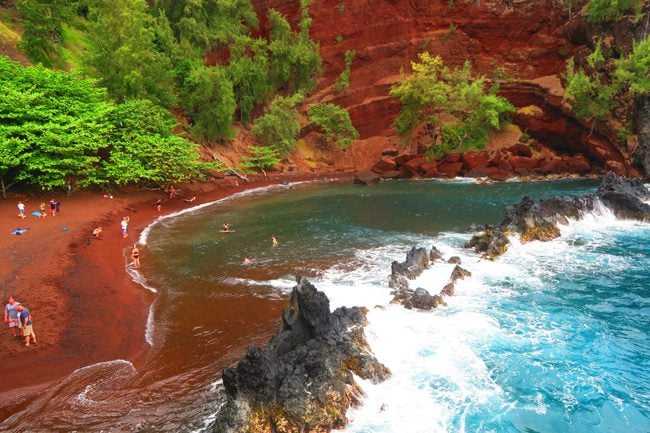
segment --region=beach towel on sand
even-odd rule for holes
[[[38,217],[42,216],[40,215],[42,214],[38,211],[33,211],[35,212],[31,212],[31,215]]]
[[[10,234],[15,235],[21,235],[27,231],[27,229],[18,228],[11,232],[10,233]]]

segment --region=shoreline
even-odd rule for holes
[[[105,199],[97,192],[79,192],[66,199],[59,194],[52,197],[62,202],[61,213],[55,217],[37,218],[28,215],[40,201],[48,202],[50,195],[26,198],[28,217],[23,220],[16,218],[18,196],[9,198],[0,204],[0,227],[6,232],[0,239],[0,248],[11,253],[0,256],[0,279],[3,299],[11,294],[31,309],[38,346],[28,349],[13,340],[5,324],[5,334],[0,336],[0,350],[9,356],[2,356],[0,375],[4,385],[0,394],[0,422],[18,412],[36,398],[39,392],[78,369],[97,363],[121,359],[131,361],[137,368],[150,346],[145,336],[150,306],[156,295],[134,280],[126,267],[126,253],[132,244],[139,241],[142,233],[160,217],[172,216],[180,211],[226,198],[243,191],[287,182],[353,179],[350,172],[315,174],[277,174],[264,177],[250,177],[247,183],[229,177],[212,182],[180,185],[181,196],[169,201],[163,191],[140,191],[117,193],[113,200]],[[122,216],[130,216],[128,239],[122,239],[119,223]],[[17,227],[29,228],[28,232],[20,236],[12,236],[7,233]],[[92,229],[99,225],[104,229],[99,240],[92,237]],[[161,213],[156,210],[155,200],[164,196]],[[196,197],[190,204],[183,200]]]

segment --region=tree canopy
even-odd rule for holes
[[[26,67],[0,56],[0,153],[3,157],[0,166],[0,179],[4,192],[7,187],[20,182],[48,189],[64,186],[71,177],[81,186],[103,186],[134,184],[147,184],[162,185],[170,181],[188,179],[198,174],[201,169],[212,167],[200,163],[197,145],[171,134],[176,121],[168,112],[148,100],[133,100],[117,105],[108,100],[106,89],[97,86],[95,81],[67,73],[53,71],[40,67]]]
[[[465,150],[484,147],[491,131],[501,128],[509,113],[514,111],[514,107],[504,98],[496,95],[497,88],[493,86],[488,89],[484,76],[471,77],[471,63],[467,62],[462,68],[451,69],[445,66],[441,58],[437,56],[433,57],[426,52],[419,55],[419,62],[412,62],[412,74],[402,76],[401,80],[391,88],[390,95],[399,99],[402,104],[400,114],[394,123],[397,132],[405,138],[409,140],[416,127],[426,120],[441,126],[442,145],[430,147],[433,154],[443,154],[450,150]],[[454,120],[443,120],[443,115]]]

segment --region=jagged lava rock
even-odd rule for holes
[[[486,257],[493,259],[505,251],[509,242],[505,233],[513,232],[522,234],[522,241],[539,240],[551,240],[559,235],[558,223],[567,224],[569,219],[580,219],[585,213],[594,211],[601,204],[614,213],[618,218],[650,221],[650,205],[644,202],[650,199],[650,193],[640,180],[624,178],[610,172],[603,177],[597,192],[575,196],[561,196],[545,200],[537,201],[529,197],[525,197],[518,203],[507,207],[505,217],[498,225],[482,234],[475,235],[465,246],[473,247],[479,252],[485,253]]]
[[[391,276],[399,275],[404,276],[409,279],[413,279],[419,276],[429,265],[429,258],[425,248],[420,248],[412,247],[410,251],[407,253],[406,260],[401,263],[394,261],[391,264]]]
[[[381,181],[381,176],[374,172],[370,171],[364,171],[355,174],[354,181],[355,184],[370,185],[377,184]]]
[[[293,289],[289,306],[283,313],[281,328],[264,348],[251,347],[236,367],[223,369],[222,379],[228,399],[217,416],[213,430],[216,433],[261,433],[326,432],[345,426],[347,419],[344,414],[350,406],[358,404],[361,392],[352,375],[376,382],[385,380],[391,372],[370,353],[363,330],[366,310],[358,307],[349,308],[341,307],[330,313],[328,298],[302,277],[297,277],[298,284]]]

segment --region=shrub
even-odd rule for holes
[[[337,146],[343,148],[347,148],[354,139],[358,138],[358,132],[354,127],[351,122],[348,111],[334,104],[328,103],[316,104],[310,107],[308,115],[310,120],[317,125],[324,131],[323,142],[328,143],[332,142]]]
[[[291,154],[295,148],[296,144],[296,138],[301,129],[298,120],[299,113],[295,106],[304,99],[303,93],[297,93],[289,97],[276,96],[268,108],[265,114],[257,119],[253,128],[252,132],[260,142],[274,149],[278,155],[283,156]]]
[[[450,69],[445,67],[440,57],[433,57],[426,52],[419,55],[419,62],[412,62],[413,73],[409,76],[403,76],[400,81],[391,88],[390,95],[399,99],[402,104],[400,114],[394,123],[398,133],[404,138],[410,138],[415,128],[425,120],[441,126],[443,145],[431,147],[431,152],[435,154],[443,153],[448,150],[464,150],[483,147],[486,143],[490,132],[500,128],[514,108],[506,99],[496,95],[497,87],[487,89],[484,76],[471,78],[471,66],[468,61],[462,68]],[[447,117],[454,117],[456,121],[443,123],[440,118],[443,113]]]
[[[334,85],[334,88],[337,93],[341,93],[346,91],[350,88],[350,83],[351,65],[353,61],[356,54],[355,50],[347,50],[345,53],[345,66],[339,77],[337,79]]]
[[[632,12],[636,14],[640,14],[642,7],[642,2],[639,0],[590,0],[587,7],[587,17],[589,22],[596,23],[602,23],[615,21],[620,19],[625,13]]]
[[[281,160],[278,156],[277,150],[267,146],[252,146],[248,148],[251,152],[251,157],[244,157],[242,160],[241,166],[248,169],[259,170],[263,171],[274,168]]]

